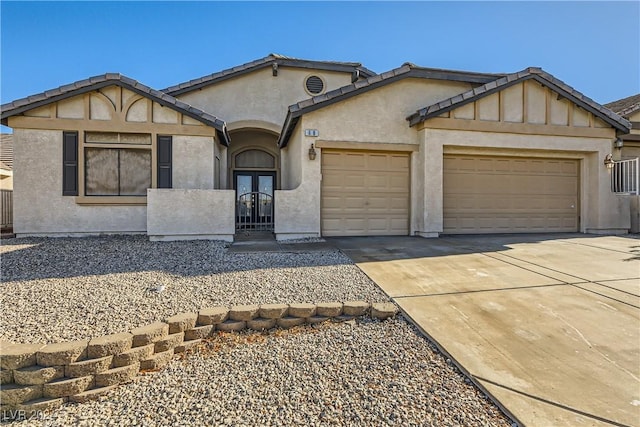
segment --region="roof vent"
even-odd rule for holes
[[[312,75],[307,78],[305,82],[305,86],[307,90],[311,94],[316,95],[321,93],[324,89],[324,83],[322,79],[318,76]]]

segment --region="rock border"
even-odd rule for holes
[[[142,371],[153,371],[165,367],[176,355],[192,348],[216,332],[238,332],[246,329],[260,331],[277,327],[285,329],[305,324],[315,324],[328,321],[341,322],[365,316],[381,320],[395,316],[398,312],[397,306],[390,302],[372,304],[362,301],[347,301],[310,304],[279,304],[220,306],[202,309],[198,312],[182,313],[168,318],[164,321],[136,328],[128,332],[108,335],[86,340],[46,344],[16,344],[5,342],[0,343],[0,413],[3,420],[18,420],[56,409],[66,402],[82,403],[99,397],[111,391],[118,385],[130,382]]]

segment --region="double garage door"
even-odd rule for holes
[[[334,150],[322,149],[321,218],[321,231],[323,236],[401,235],[407,235],[409,231],[409,210],[410,166],[409,153],[403,153]]]
[[[518,233],[549,232],[577,232],[579,225],[579,202],[578,198],[579,180],[579,161],[570,159],[510,158],[506,157],[445,155],[444,160],[443,192],[444,196],[444,234]]]
[[[518,233],[549,232],[577,232],[579,227],[579,161],[570,159],[554,159],[489,156],[445,155],[443,166],[443,214],[445,234]],[[406,153],[336,150],[322,149],[322,172],[321,231],[323,236],[409,235],[410,193],[410,154]]]

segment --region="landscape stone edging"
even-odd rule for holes
[[[258,331],[278,327],[286,329],[303,324],[315,324],[331,320],[340,322],[368,315],[373,318],[383,320],[394,316],[399,310],[392,302],[370,304],[363,301],[347,301],[342,303],[241,305],[229,307],[221,306],[203,309],[198,312],[183,313],[169,317],[165,321],[135,328],[128,332],[96,337],[90,340],[44,344],[17,344],[2,342],[0,346],[0,413],[3,420],[18,419],[55,409],[68,401],[82,403],[110,392],[115,386],[129,382],[142,370],[157,370],[167,365],[175,355],[186,351],[211,336],[215,331],[234,332],[246,329]]]

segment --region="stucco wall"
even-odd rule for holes
[[[303,129],[302,122],[305,120],[303,116],[291,137],[289,143],[285,148],[281,150],[282,180],[281,188],[284,190],[291,190],[296,188],[302,183],[302,163],[300,162],[302,150]],[[309,145],[314,141],[310,141]]]
[[[233,172],[237,167],[235,164],[234,157],[241,152],[250,149],[256,149],[266,151],[272,155],[275,161],[273,171],[280,171],[280,151],[277,145],[277,135],[253,129],[237,131],[230,133],[232,142],[227,152],[228,176],[229,188],[234,187],[233,178]],[[281,188],[281,177],[279,172],[276,177],[280,179],[275,184],[276,188]]]
[[[86,233],[90,234],[144,232],[146,228],[146,206],[89,206],[76,204],[74,196],[62,196],[62,131],[14,129],[14,230],[17,235],[73,235],[77,233]]]
[[[180,136],[174,136],[172,146],[172,174],[173,188],[184,189],[214,189],[214,141],[212,137]]]
[[[324,79],[327,90],[334,89],[351,83],[351,74],[337,72],[279,67],[277,76],[273,76],[271,68],[262,69],[211,85],[202,89],[176,96],[180,99],[196,107],[212,113],[226,121],[232,130],[234,122],[254,120],[272,124],[277,129],[281,127],[286,115],[287,107],[297,102],[312,97],[304,89],[304,79],[311,74],[319,76]]]
[[[315,138],[304,137],[302,133],[304,126],[298,126],[292,137],[288,146],[283,152],[283,157],[287,158],[286,162],[290,167],[286,169],[290,172],[287,179],[289,189],[276,191],[274,200],[275,218],[274,231],[278,240],[320,236],[320,196],[321,172],[321,154],[319,149],[315,160],[310,160],[308,156],[308,148]],[[300,123],[303,124],[304,116]]]
[[[580,231],[585,232],[619,232],[629,228],[629,209],[628,204],[611,192],[609,172],[603,165],[604,158],[611,151],[611,138],[598,138],[570,137],[547,135],[526,135],[505,133],[434,129],[424,129],[422,145],[426,148],[426,170],[428,175],[425,181],[424,217],[416,219],[416,224],[423,224],[424,229],[416,231],[427,233],[441,233],[443,228],[442,193],[443,153],[473,154],[567,158],[579,159],[581,168],[579,197],[581,202],[580,211]]]
[[[398,81],[351,98],[339,103],[309,113],[304,116],[305,122],[304,128],[319,129],[319,139],[326,141],[349,141],[418,144],[416,130],[409,127],[406,117],[419,109],[463,92],[471,88],[471,84],[460,82],[452,82],[411,78]]]
[[[166,189],[149,189],[147,195],[147,233],[151,240],[177,240],[214,239],[232,241],[235,230],[235,194],[233,190]]]

